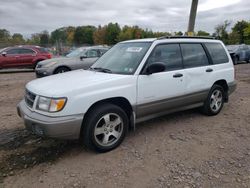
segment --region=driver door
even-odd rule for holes
[[[96,49],[92,49],[88,50],[85,54],[86,57],[84,59],[83,57],[80,64],[80,68],[87,69],[94,64],[94,63],[100,56],[100,51]]]
[[[138,78],[138,87],[137,108],[136,112],[137,114],[137,118],[144,118],[150,115],[158,114],[171,109],[179,107],[185,104],[185,99],[183,98],[186,93],[186,78],[185,71],[183,68],[181,53],[179,44],[162,44],[156,46],[151,54],[147,60],[145,68],[142,73]],[[148,75],[144,73],[147,66],[156,62],[161,62],[165,64],[165,71]]]

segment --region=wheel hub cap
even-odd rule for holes
[[[121,118],[118,114],[113,113],[109,113],[101,117],[98,121],[95,127],[94,134],[95,141],[102,146],[109,146],[115,144],[120,138],[122,134],[123,130],[123,122]]]

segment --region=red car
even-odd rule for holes
[[[0,51],[0,69],[3,68],[11,68],[28,67],[35,68],[37,63],[40,61],[44,60],[49,59],[51,58],[51,54],[44,48],[37,46],[17,46],[15,47],[8,47],[1,50]]]

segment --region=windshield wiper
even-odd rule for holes
[[[100,67],[93,67],[95,68],[90,67],[90,70],[95,70],[101,72],[107,73],[111,73],[113,72],[109,69],[104,68]]]

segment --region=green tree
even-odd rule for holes
[[[183,32],[181,31],[179,31],[174,33],[176,34],[174,35],[179,36],[183,36]]]
[[[1,48],[7,46],[8,46],[8,44],[10,40],[11,36],[10,37],[10,32],[8,30],[4,29],[0,29],[0,46]]]
[[[33,34],[32,34],[30,39],[27,40],[27,44],[38,45],[40,44],[40,34],[39,33],[35,33]]]
[[[200,30],[197,32],[197,36],[209,36],[211,35],[207,32],[202,30]]]
[[[93,35],[96,29],[96,27],[92,26],[80,26],[76,28],[74,35],[74,40],[75,44],[79,45],[84,44],[94,44]]]
[[[155,37],[155,36],[152,30],[145,29],[147,30],[143,30],[143,37],[146,38],[151,38]]]
[[[13,45],[18,45],[26,43],[25,42],[25,41],[22,34],[18,33],[14,33],[12,36],[12,37],[11,41]]]
[[[72,26],[70,26],[66,28],[66,34],[67,36],[66,43],[71,46],[74,44],[74,35],[76,28]]]
[[[67,40],[67,38],[66,27],[62,27],[62,28],[57,29],[51,32],[51,43],[54,44],[58,45],[60,42],[60,44],[63,43],[65,44]]]
[[[232,29],[232,31],[238,34],[239,36],[239,43],[244,43],[244,32],[245,30],[248,26],[249,25],[248,22],[247,22],[244,20],[240,21],[238,21],[234,26]]]
[[[40,45],[44,47],[48,47],[49,43],[49,32],[45,30],[46,31],[41,32],[40,35]]]
[[[105,40],[108,45],[112,45],[117,43],[119,40],[118,38],[121,31],[121,29],[118,23],[109,23],[107,26],[106,31],[106,35]]]
[[[225,43],[227,44],[228,42],[228,34],[227,30],[228,28],[231,24],[231,22],[227,20],[224,21],[224,22],[220,24],[215,27],[215,33],[213,34],[216,38],[217,37]]]
[[[102,28],[102,26],[98,26],[97,30],[93,33],[93,36],[94,44],[106,44],[106,42],[105,38],[106,34],[107,26],[103,26]]]

